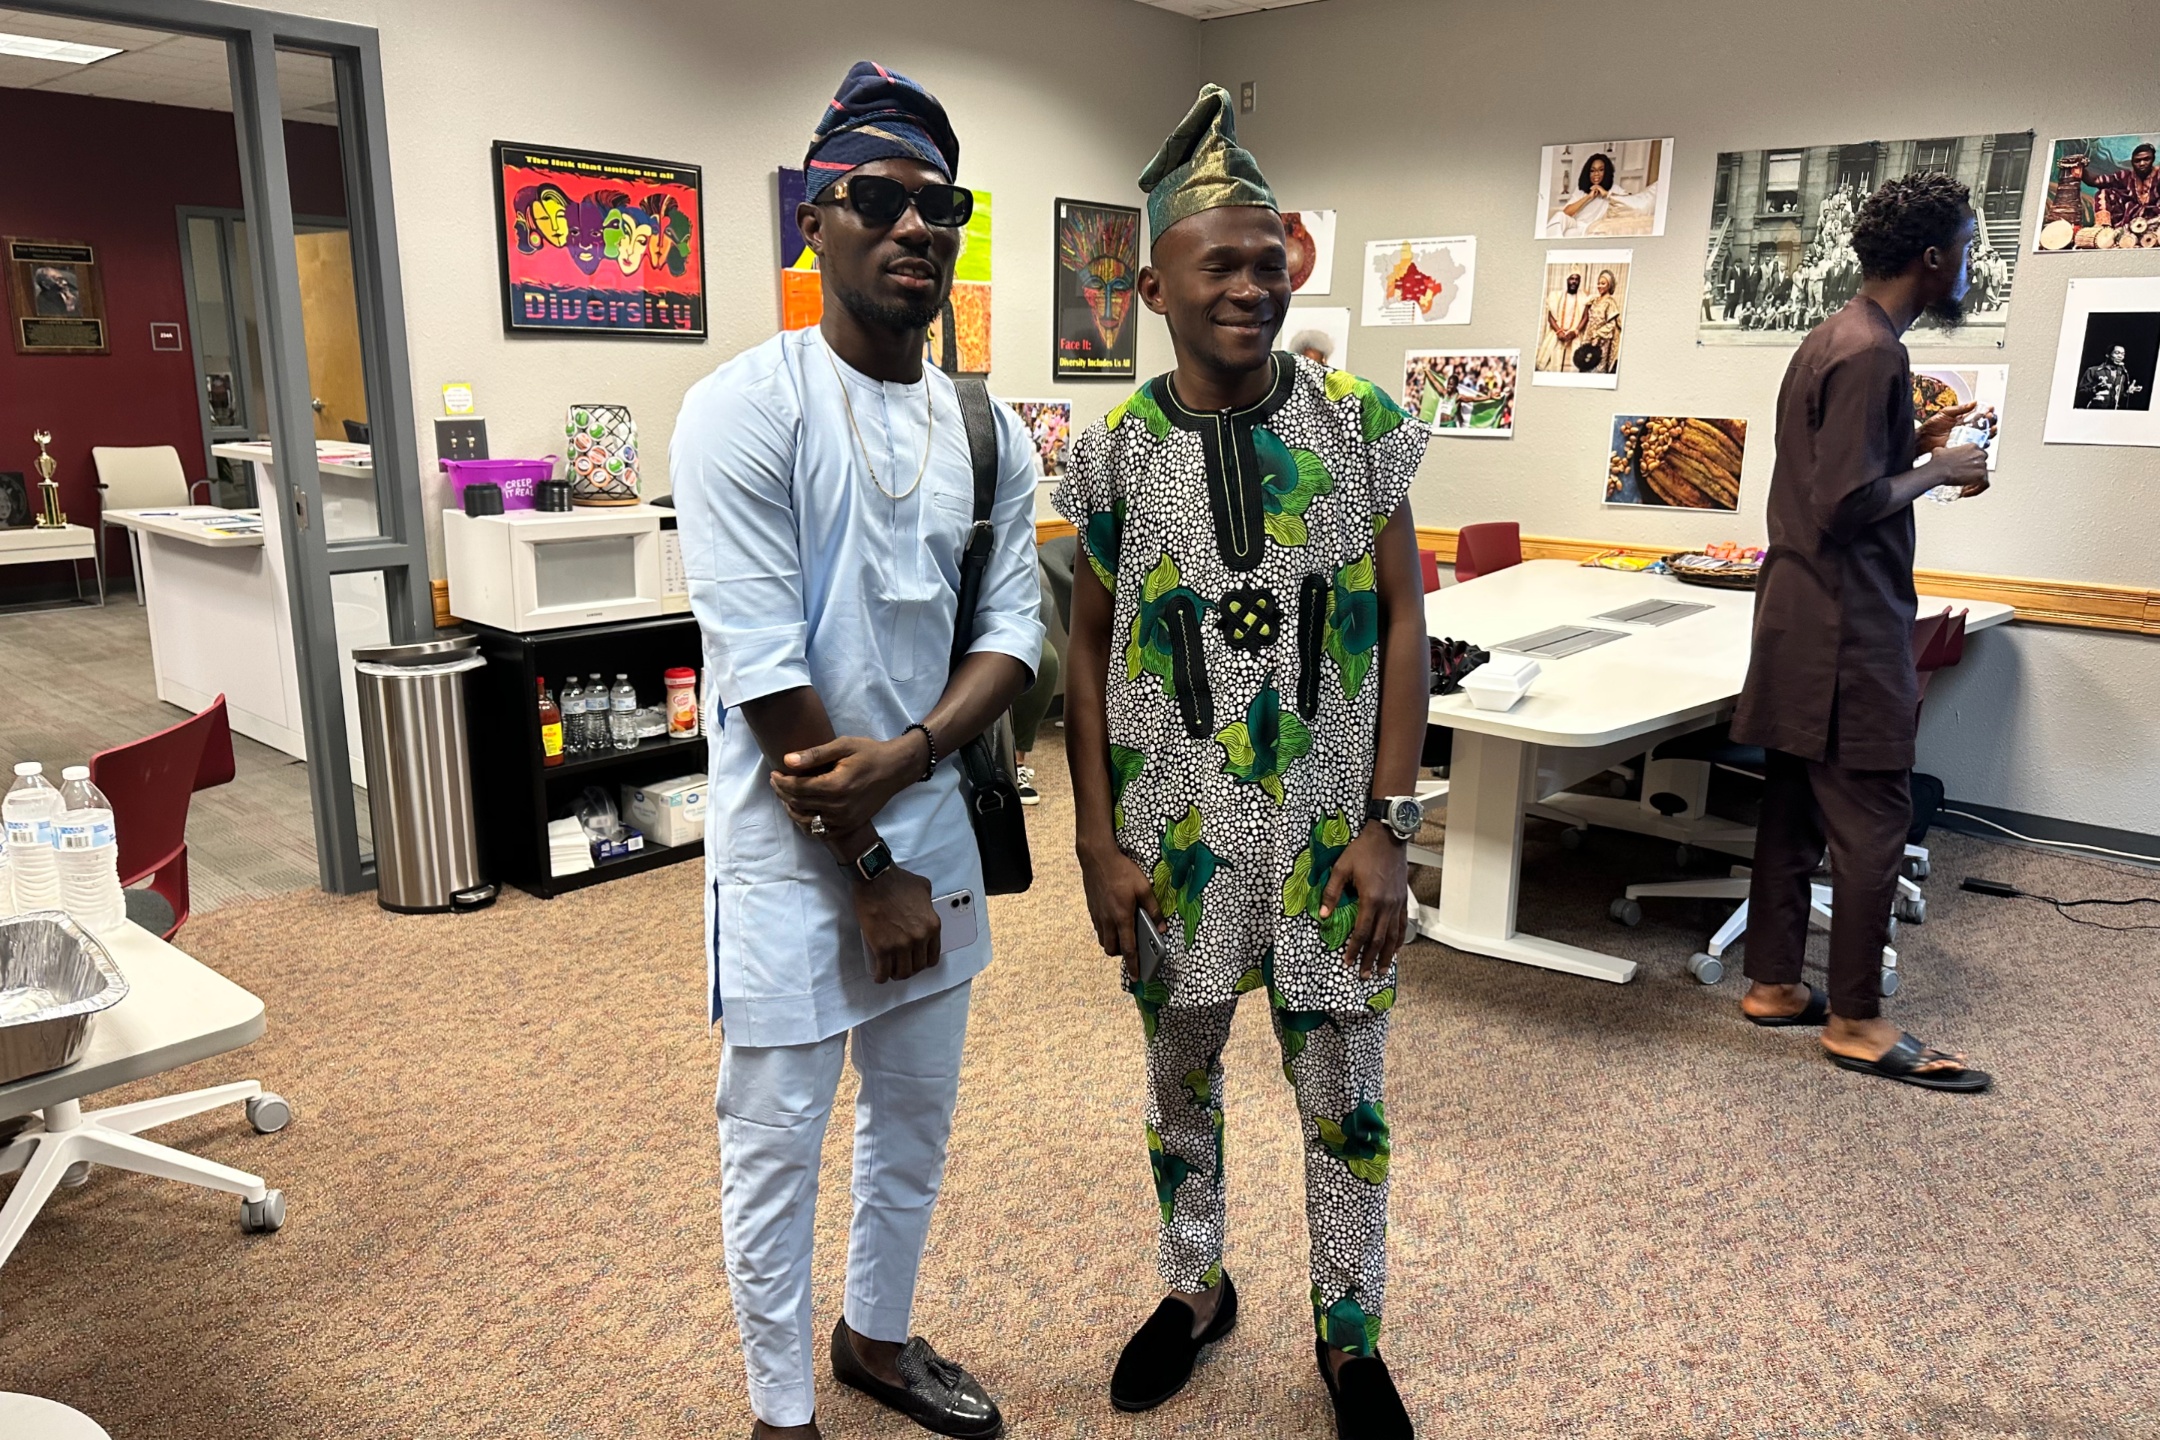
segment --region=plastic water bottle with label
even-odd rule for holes
[[[635,750],[640,743],[637,728],[638,693],[625,674],[619,672],[609,697],[610,703],[609,726],[613,748],[617,750]]]
[[[610,702],[609,688],[600,673],[590,675],[585,691],[586,746],[588,753],[598,754],[611,749]]]
[[[1947,437],[1946,446],[1976,445],[1991,454],[1994,432],[1989,426],[1968,421],[1954,426]],[[1960,486],[1946,484],[1937,486],[1924,493],[1925,497],[1938,503],[1951,503],[1963,498],[1963,490]]]
[[[0,804],[0,820],[4,820],[16,911],[61,908],[62,900],[58,866],[54,843],[54,824],[62,807],[60,792],[44,777],[42,764],[27,760],[14,766],[16,780]]]
[[[91,780],[85,765],[63,769],[62,811],[56,822],[56,847],[63,907],[86,929],[99,936],[107,935],[126,921],[125,895],[117,874],[117,837],[110,802]]]
[[[576,757],[585,754],[584,733],[584,692],[575,675],[567,677],[558,695],[558,705],[561,717],[562,735],[562,753],[567,757]]]
[[[4,825],[0,825],[0,920],[14,914],[12,876],[8,864],[4,833]]]

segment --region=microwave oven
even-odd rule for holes
[[[662,509],[640,505],[555,512],[521,510],[474,518],[454,509],[442,512],[450,610],[459,619],[518,633],[647,618],[664,612]]]

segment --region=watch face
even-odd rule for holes
[[[1415,834],[1422,824],[1422,806],[1415,798],[1403,797],[1391,801],[1388,823],[1396,833],[1406,838]]]

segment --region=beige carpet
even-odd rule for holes
[[[1639,981],[1617,988],[1419,946],[1406,956],[1388,1102],[1398,1144],[1387,1350],[1424,1436],[2043,1438],[2121,1440],[2159,1435],[2160,1133],[2153,1082],[2160,933],[2103,935],[2036,905],[1959,895],[1956,879],[1977,871],[2062,895],[2160,893],[2153,876],[1940,835],[1929,925],[1904,932],[1907,987],[1894,1012],[1915,1030],[1967,1046],[2002,1082],[1980,1101],[1929,1095],[1834,1071],[1806,1035],[1755,1031],[1734,1014],[1737,982],[1705,990],[1681,971],[1718,907],[1667,903],[1629,933],[1601,913],[1618,883],[1666,873],[1670,848],[1603,833],[1571,855],[1543,835],[1529,862],[1525,910],[1537,929],[1643,959]],[[308,895],[230,907],[189,927],[187,947],[269,1001],[270,1034],[251,1049],[170,1078],[161,1089],[255,1075],[294,1100],[299,1119],[278,1137],[254,1137],[237,1111],[169,1127],[166,1138],[270,1176],[291,1204],[282,1234],[247,1238],[228,1199],[104,1171],[56,1200],[0,1277],[0,1385],[76,1404],[122,1440],[317,1437],[737,1437],[749,1428],[722,1263],[710,1099],[716,1046],[702,1022],[697,868],[686,865],[547,904],[516,895],[476,918],[393,918],[362,900]],[[992,1385],[1021,1437],[1329,1436],[1311,1357],[1293,1117],[1258,1006],[1240,1018],[1231,1058],[1232,1267],[1247,1301],[1243,1326],[1180,1398],[1148,1418],[1113,1414],[1103,1393],[1120,1342],[1153,1305],[1152,1193],[1138,1121],[1139,1023],[1085,939],[1060,757],[1046,749],[1036,892],[992,907],[1001,958],[979,985],[954,1158],[918,1297],[918,1326]],[[834,1120],[820,1218],[820,1324],[836,1314],[845,1218],[844,1107]],[[827,1435],[896,1437],[919,1432],[827,1387]]]

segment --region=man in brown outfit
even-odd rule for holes
[[[1767,780],[1752,876],[1743,1013],[1760,1026],[1824,1025],[1822,1044],[1837,1065],[1929,1088],[1970,1092],[1987,1089],[1990,1077],[1904,1033],[1880,1015],[1880,962],[1911,814],[1909,775],[1915,757],[1918,699],[1911,640],[1915,619],[1913,502],[1937,485],[1955,485],[1969,498],[1988,488],[1984,451],[1973,445],[1946,446],[1951,427],[1973,407],[1948,410],[1916,430],[1904,333],[1924,312],[1954,324],[1960,315],[1977,223],[1966,186],[1945,174],[1916,174],[1885,184],[1860,211],[1852,241],[1865,277],[1859,293],[1806,337],[1788,368],[1778,401],[1777,455],[1768,507],[1769,551],[1760,576],[1750,668],[1731,732],[1734,740],[1765,747]],[[1833,912],[1827,997],[1801,982],[1812,876],[1827,849],[1832,866]]]

